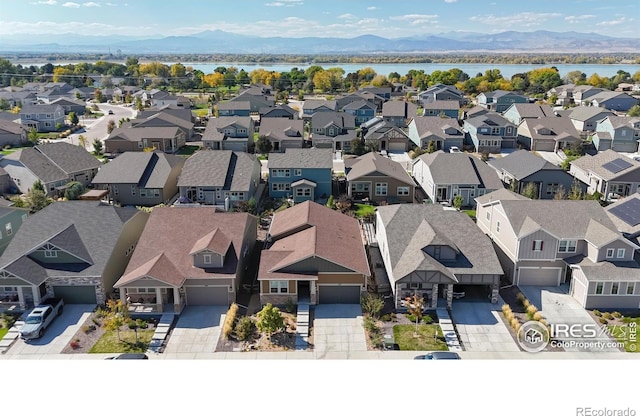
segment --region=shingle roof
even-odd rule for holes
[[[503,185],[496,172],[479,159],[464,153],[445,153],[440,150],[431,154],[423,154],[417,160],[424,162],[429,168],[430,173],[435,183],[440,185],[451,184],[460,184],[477,185],[486,189],[501,189]]]
[[[96,184],[137,184],[143,188],[163,188],[166,184],[173,167],[177,165],[184,165],[185,159],[177,156],[164,154],[159,152],[125,152],[117,157],[107,164],[102,166],[91,183]]]
[[[636,193],[623,198],[622,198],[607,206],[605,209],[612,221],[616,226],[619,231],[628,235],[633,236],[640,235],[640,224],[633,225],[626,222],[623,218],[619,217],[620,211],[616,212],[619,208],[618,207],[626,205],[622,212],[633,210],[640,199],[640,193]],[[631,217],[635,219],[635,215]]]
[[[139,240],[129,263],[123,275],[115,285],[119,287],[143,277],[148,276],[176,287],[182,285],[186,279],[232,278],[236,275],[238,260],[242,255],[244,236],[248,228],[255,225],[255,218],[246,213],[219,213],[212,207],[160,207],[153,210]],[[194,247],[206,239],[205,247],[214,246],[220,251],[219,239],[222,243],[229,242],[231,251],[226,252],[225,265],[221,268],[202,268],[194,267],[191,253]]]
[[[437,100],[432,102],[422,104],[424,109],[434,109],[439,110],[437,109],[452,110],[460,110],[460,105],[459,101],[453,100]]]
[[[531,138],[534,140],[564,140],[571,138],[575,140],[579,140],[580,135],[569,118],[551,116],[534,119],[525,119],[519,127],[518,130],[518,134]],[[540,134],[545,129],[551,132],[551,134]]]
[[[249,101],[225,101],[227,102],[222,102],[217,104],[217,106],[218,110],[249,110],[251,109],[251,105]]]
[[[355,129],[355,116],[351,114],[347,113],[338,112],[332,111],[324,111],[320,112],[317,112],[313,114],[311,123],[313,128],[316,126],[324,127],[332,123],[336,124],[336,125],[345,129],[351,130]]]
[[[382,112],[383,116],[390,117],[405,117],[410,118],[416,116],[417,108],[415,104],[409,102],[403,101],[394,100],[383,103],[382,108]]]
[[[608,116],[615,116],[611,112],[601,107],[583,106],[573,108],[569,112],[568,118],[579,121],[585,121],[590,119],[594,117],[598,117],[597,120],[601,120]]]
[[[364,155],[357,157],[355,161],[351,164],[351,169],[347,175],[347,180],[352,181],[367,176],[378,173],[393,178],[415,187],[415,183],[401,164],[390,159],[382,156],[375,152],[371,152]]]
[[[68,176],[65,172],[56,165],[41,153],[33,148],[23,148],[11,154],[4,156],[4,159],[11,160],[16,160],[20,162],[45,184],[53,182],[67,180]]]
[[[22,135],[23,131],[24,131],[23,127],[19,124],[12,121],[0,119],[0,132],[4,131],[5,132],[11,133],[13,134]]]
[[[262,119],[260,127],[260,136],[266,136],[282,140],[288,140],[300,142],[303,140],[304,132],[304,120],[294,120],[282,117],[267,117]]]
[[[388,249],[391,262],[390,266],[396,281],[416,270],[437,270],[450,278],[453,282],[457,281],[455,274],[504,274],[491,242],[465,213],[446,209],[437,205],[399,204],[379,207],[377,211],[385,229]],[[455,261],[438,261],[422,250],[428,245],[448,245],[460,253]]]
[[[541,105],[533,103],[516,103],[509,107],[505,112],[512,108],[514,108],[520,116],[520,118],[537,118],[554,116],[553,108],[548,105]]]
[[[523,196],[517,193],[511,191],[505,188],[502,188],[483,195],[474,199],[479,205],[483,205],[494,201],[511,200],[529,200],[529,198]]]
[[[115,128],[106,140],[111,140],[118,138],[124,139],[130,141],[137,142],[146,139],[153,140],[151,139],[173,138],[177,136],[180,131],[179,127],[138,127],[134,128]]]
[[[343,110],[357,110],[363,107],[367,107],[367,108],[375,110],[376,108],[375,104],[365,100],[356,100],[348,104],[343,107]]]
[[[504,157],[488,161],[488,164],[498,171],[504,171],[508,173],[516,179],[521,180],[541,170],[552,170],[561,171],[561,168],[526,150],[519,150]]]
[[[614,150],[608,149],[593,156],[587,155],[573,161],[572,165],[584,171],[590,171],[601,177],[603,179],[609,181],[633,171],[636,172],[640,172],[640,163],[630,158],[621,155]],[[617,159],[621,159],[628,163],[630,166],[615,173],[603,167],[603,165]]]
[[[61,169],[68,174],[81,171],[99,168],[102,164],[97,158],[92,155],[82,147],[63,142],[35,145],[35,149],[44,155]]]
[[[463,133],[456,120],[450,118],[430,117],[415,117],[412,121],[420,138],[423,138],[432,135],[445,139],[450,136],[446,134],[444,130],[450,128],[455,129],[457,133],[456,136],[463,135]]]
[[[40,284],[48,277],[90,277],[101,276],[110,259],[125,222],[137,215],[148,215],[133,208],[124,208],[103,204],[97,201],[66,201],[52,204],[32,215],[23,223],[0,258],[0,266],[5,269],[34,284]],[[48,242],[64,249],[80,259],[78,264],[57,264],[55,268],[47,268],[31,259],[26,255]]]
[[[472,125],[476,127],[481,127],[485,126],[492,127],[500,126],[501,127],[505,127],[510,126],[514,128],[517,127],[513,123],[501,116],[500,114],[491,112],[480,114],[475,116],[473,115],[469,115],[469,118],[464,122]]]
[[[219,141],[223,140],[225,136],[222,131],[226,126],[237,125],[249,130],[250,129],[252,120],[250,116],[223,116],[225,117],[212,118],[209,120],[202,137],[203,140],[210,140]]]
[[[228,150],[208,150],[204,149],[197,152],[186,160],[178,181],[178,187],[195,187],[199,186],[218,187],[232,191],[247,192],[250,188],[253,172],[257,162],[256,156],[242,152],[235,152]]]
[[[331,110],[336,110],[337,106],[337,102],[334,100],[315,100],[311,99],[309,100],[305,100],[303,103],[303,109],[309,110],[310,109],[316,109],[324,106],[325,107]]]
[[[268,167],[269,169],[280,168],[286,168],[290,169],[301,168],[323,168],[332,169],[333,165],[333,153],[331,149],[310,148],[308,149],[293,149],[289,148],[283,153],[269,153]]]

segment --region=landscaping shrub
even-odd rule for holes
[[[134,322],[136,322],[137,327],[143,329],[147,329],[148,327],[148,323],[145,321],[141,319],[138,319]]]
[[[89,333],[91,330],[89,326],[90,325],[83,325],[81,329],[85,334]]]
[[[502,309],[503,314],[507,314],[509,310],[510,312],[511,310],[511,308],[509,304],[504,304],[501,309]]]
[[[0,325],[4,328],[11,328],[15,322],[17,318],[13,315],[5,313],[0,314]]]
[[[361,297],[361,307],[364,312],[372,317],[377,318],[384,307],[384,300],[378,295],[367,293]]]
[[[291,298],[287,298],[287,299],[284,306],[286,312],[289,313],[293,313],[295,309],[295,305],[292,299]]]
[[[526,298],[522,292],[519,292],[516,296],[517,300],[521,303],[520,304],[524,306],[524,302],[526,299]]]
[[[416,321],[416,317],[414,315],[408,314],[404,314],[407,319],[408,319],[413,323],[417,322]]]
[[[372,332],[378,330],[378,326],[377,325],[376,320],[370,317],[365,317],[364,320],[364,327],[367,331]]]
[[[540,321],[542,318],[542,314],[539,312],[535,312],[533,315],[532,319],[536,321]]]
[[[237,324],[235,329],[236,335],[239,340],[244,341],[250,338],[253,334],[255,330],[255,324],[250,318],[245,316],[245,317],[240,318]]]
[[[602,314],[602,318],[604,318],[606,320],[611,320],[612,318],[612,317],[611,313],[607,312],[606,312]]]
[[[612,315],[614,318],[618,319],[622,318],[622,314],[621,313],[616,311],[617,312],[613,312]]]
[[[603,317],[600,317],[599,320],[600,323],[603,324],[607,324],[608,320]]]
[[[598,317],[602,316],[602,313],[598,310],[593,310],[593,314]]]
[[[531,304],[526,307],[526,312],[528,319],[533,319],[534,314],[539,311],[535,305],[531,305]]]
[[[239,308],[237,304],[233,303],[230,307],[226,315],[222,330],[224,339],[228,339],[231,334],[233,330],[234,324],[237,314]]]
[[[370,333],[370,341],[373,347],[376,348],[381,348],[383,344],[383,337],[382,333],[378,332],[372,332],[374,333]]]
[[[528,299],[525,298],[522,302],[522,305],[525,309],[529,307],[531,304]]]
[[[519,321],[515,316],[510,322],[511,327],[513,328],[516,333],[520,329],[521,325]]]
[[[431,324],[433,322],[433,318],[429,315],[423,315],[422,318],[422,323],[427,324]]]
[[[388,322],[395,321],[395,316],[392,314],[385,314],[379,319],[384,322]]]

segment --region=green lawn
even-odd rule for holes
[[[0,328],[0,339],[1,339],[5,336],[8,331],[8,329],[6,328]]]
[[[190,156],[194,154],[199,148],[199,146],[191,145],[187,145],[178,150],[177,154],[175,155],[182,156]]]
[[[613,336],[619,341],[624,342],[625,350],[628,352],[638,352],[640,349],[640,331],[637,329],[640,325],[640,317],[633,318],[625,317],[623,320],[627,326],[619,326],[609,325],[607,326],[612,336]],[[629,325],[634,323],[635,327]]]
[[[133,353],[146,352],[155,330],[153,329],[140,329],[138,332],[138,344],[135,343],[135,332],[132,330],[120,330],[120,337],[121,341],[118,340],[118,336],[116,331],[106,331],[94,346],[90,349],[89,353]]]
[[[209,114],[209,110],[205,108],[206,109],[200,109],[192,110],[192,113],[197,117],[204,117],[208,115]]]
[[[10,148],[4,149],[1,151],[0,152],[3,155],[7,155],[17,151],[18,150],[23,149],[28,147],[12,147],[14,148]]]
[[[443,336],[439,325],[432,325],[418,324],[418,336],[414,337],[416,325],[395,325],[393,328],[395,343],[399,345],[400,350],[413,351],[430,350],[428,351],[441,350],[445,351],[448,350],[446,343],[443,340]],[[438,338],[435,338],[436,330]]]
[[[368,215],[374,215],[375,213],[375,208],[373,205],[361,204],[355,204],[356,210],[355,208],[355,213],[358,218],[363,218]]]
[[[461,210],[465,213],[470,217],[473,219],[477,218],[476,217],[476,210]]]

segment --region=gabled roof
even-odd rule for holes
[[[312,115],[312,119],[311,123],[313,128],[317,126],[321,127],[325,127],[330,124],[334,124],[344,129],[355,129],[355,116],[351,114],[347,113],[331,111],[324,111],[322,112],[317,112]]]
[[[483,195],[479,197],[475,198],[477,204],[482,205],[489,204],[496,201],[509,200],[530,200],[530,199],[519,194],[511,191],[505,188],[501,188],[494,191]]]
[[[636,193],[623,198],[622,198],[607,206],[605,210],[619,231],[630,236],[635,236],[640,235],[640,222],[636,223],[640,218],[640,212],[637,208],[640,204],[640,193]]]
[[[518,134],[531,138],[534,140],[563,140],[570,139],[579,140],[580,136],[574,125],[569,118],[551,116],[534,119],[525,119],[519,127],[518,130]],[[542,134],[543,130],[548,130],[551,134]]]
[[[277,277],[284,278],[288,277],[295,279],[295,274],[284,273],[281,268],[310,257],[318,257],[348,270],[365,275],[371,275],[358,222],[355,219],[311,201],[307,201],[275,214],[272,221],[269,233],[272,242],[271,246],[262,253],[259,271],[259,279],[268,279],[273,278],[272,274],[277,273]],[[299,274],[316,274],[325,270],[305,270]]]
[[[0,119],[0,132],[4,132],[14,134],[20,135],[24,132],[24,128],[19,124],[12,121]]]
[[[129,263],[123,275],[116,284],[117,288],[146,276],[150,277],[175,287],[181,286],[186,279],[234,278],[245,242],[244,236],[248,228],[256,226],[255,217],[245,213],[217,213],[214,207],[156,207],[151,213]],[[194,247],[215,247],[214,251],[221,250],[228,242],[230,251],[226,252],[224,265],[220,268],[202,268],[194,267],[192,253]]]
[[[227,252],[232,242],[231,238],[215,227],[212,231],[196,241],[189,253],[191,255],[195,254],[204,250],[210,251],[224,256]]]
[[[372,175],[377,176],[387,176],[415,187],[413,180],[401,164],[390,159],[382,156],[375,152],[371,152],[355,158],[347,175],[347,180],[352,181]]]
[[[304,120],[295,120],[282,117],[266,117],[261,120],[260,131],[259,135],[281,140],[289,140],[302,142],[304,133]]]
[[[457,131],[456,136],[463,135],[463,132],[456,121],[456,120],[450,118],[432,117],[415,117],[412,121],[420,138],[425,138],[432,135],[444,139],[451,136],[445,133],[445,130],[451,128]]]
[[[159,152],[125,152],[117,157],[107,164],[102,166],[92,181],[93,184],[136,184],[142,188],[164,188],[174,167],[184,165],[185,159],[180,157]]]
[[[496,172],[479,159],[464,153],[446,153],[442,151],[438,151],[433,153],[421,155],[414,163],[423,162],[428,166],[431,176],[435,184],[441,185],[450,184],[454,185],[457,184],[476,185],[482,188],[489,189],[501,189],[503,185]]]
[[[410,102],[404,101],[394,100],[383,103],[382,108],[382,115],[385,117],[398,117],[411,118],[416,116],[417,109],[417,105]]]
[[[517,180],[522,180],[539,171],[544,170],[563,171],[560,167],[552,164],[544,159],[535,155],[533,153],[523,149],[509,154],[501,158],[491,160],[487,163],[496,170],[506,172],[512,176]]]
[[[236,152],[228,150],[209,150],[205,149],[197,152],[186,160],[178,181],[178,187],[218,187],[231,191],[246,192],[250,189],[253,173],[257,163],[258,163],[255,155],[242,152]]]
[[[178,107],[164,106],[165,107],[154,109],[152,108],[139,112],[136,119],[145,119],[157,114],[161,113],[170,115],[181,119],[187,121],[191,122],[193,118],[193,115],[190,109]]]
[[[376,210],[384,226],[391,265],[395,282],[415,271],[438,271],[449,278],[453,284],[458,281],[455,274],[504,274],[491,242],[465,213],[446,209],[437,205],[399,204],[379,207]],[[455,260],[448,261],[435,259],[424,251],[426,246],[447,245],[459,253]]]
[[[217,104],[218,111],[219,110],[243,110],[250,111],[251,107],[251,105],[249,101],[225,101],[227,102],[222,102]]]
[[[578,159],[573,161],[572,165],[584,171],[590,171],[603,179],[609,181],[632,172],[640,172],[640,163],[630,158],[624,156],[611,149],[608,149],[593,156],[589,155],[585,155]],[[625,167],[615,172],[603,167],[608,163],[616,160],[620,159],[625,162]]]
[[[424,103],[422,107],[426,110],[433,110],[431,109],[440,110],[460,110],[460,105],[459,101],[453,100],[437,100],[429,103]]]
[[[552,107],[548,105],[541,105],[533,103],[515,103],[505,110],[505,113],[510,110],[513,109],[519,114],[520,118],[534,118],[549,117],[554,116],[554,112]]]
[[[108,264],[125,222],[137,215],[146,216],[147,214],[134,208],[124,208],[103,204],[97,201],[69,201],[51,204],[27,218],[18,230],[0,258],[0,267],[37,286],[49,277],[100,277]],[[78,263],[70,264],[56,263],[54,267],[39,263],[28,257],[30,253],[47,243],[51,244],[66,251],[78,259]]]
[[[58,142],[39,145],[34,148],[54,163],[66,173],[71,173],[98,168],[103,165],[101,162],[82,147],[63,142]]]
[[[350,103],[349,103],[343,107],[343,110],[357,110],[362,108],[365,107],[375,111],[376,107],[375,104],[365,100],[357,100]]]
[[[146,124],[151,124],[153,120],[161,120],[168,126],[174,126],[180,127],[184,129],[189,130],[193,129],[194,125],[190,120],[185,120],[185,119],[164,111],[160,111],[143,118],[138,117],[132,121],[132,126],[136,128],[142,127],[146,127]]]
[[[307,110],[312,109],[316,109],[321,107],[325,107],[331,110],[335,111],[337,107],[337,102],[334,100],[317,100],[311,99],[303,101],[303,109]]]
[[[40,114],[53,113],[57,111],[64,111],[62,107],[58,104],[34,104],[26,102],[23,105],[21,109],[20,114]]]
[[[297,111],[285,104],[282,104],[275,107],[271,107],[261,108],[259,112],[262,116],[264,116],[269,113],[276,110],[282,110],[292,115],[292,116],[298,113]]]
[[[225,127],[235,126],[247,129],[247,133],[250,129],[252,124],[252,120],[250,116],[223,116],[225,117],[212,118],[209,120],[202,137],[203,140],[212,140],[219,141],[225,138],[223,131]]]
[[[274,169],[278,168],[293,169],[300,168],[329,169],[333,169],[333,153],[331,149],[312,148],[306,149],[297,149],[287,148],[284,153],[270,153],[269,158],[268,169]]]
[[[509,126],[515,128],[516,128],[515,124],[514,124],[497,113],[488,112],[483,114],[475,116],[469,116],[469,118],[465,120],[465,122],[478,128],[481,127],[505,127]]]
[[[177,127],[138,127],[134,128],[115,128],[106,140],[121,139],[136,142],[142,141],[144,138],[149,140],[166,138],[168,139],[175,138],[182,131]]]
[[[611,116],[615,117],[615,115],[610,111],[600,107],[586,106],[579,106],[569,110],[569,115],[567,116],[571,119],[583,122],[595,117],[597,121],[606,118],[604,117]]]

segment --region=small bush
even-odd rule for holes
[[[511,327],[513,328],[516,333],[519,329],[520,329],[521,325],[519,321],[515,316],[510,322]]]
[[[381,348],[383,345],[383,335],[378,332],[374,332],[376,333],[371,333],[369,338],[371,343],[374,348]]]
[[[521,303],[520,304],[524,305],[524,300],[525,302],[526,298],[522,292],[519,292],[516,296],[517,300]]]
[[[378,330],[378,327],[376,322],[375,319],[374,319],[370,317],[365,317],[364,320],[364,327],[367,331],[372,332]]]
[[[82,332],[84,332],[86,334],[90,332],[91,330],[89,325],[83,325],[81,328]],[[95,330],[95,327],[94,328]]]
[[[504,304],[501,309],[502,309],[503,314],[507,314],[507,313],[512,311],[510,305],[508,304]]]
[[[522,302],[522,306],[526,309],[530,306],[531,306],[531,304],[528,299],[525,298]]]
[[[530,305],[526,307],[526,312],[528,319],[533,319],[533,317],[538,311],[537,307],[535,305],[531,305],[530,303]]]
[[[5,313],[0,314],[0,326],[4,328],[11,328],[15,322],[17,318],[13,315]]]
[[[533,315],[532,319],[536,321],[540,321],[542,318],[542,314],[539,312],[535,312]]]
[[[130,321],[128,324],[129,329],[133,330],[138,329],[138,326],[136,321]]]
[[[284,306],[286,312],[288,313],[292,313],[294,312],[296,307],[292,299],[291,298],[287,298],[287,299]]]
[[[236,335],[239,340],[244,341],[248,340],[253,334],[255,330],[255,324],[250,318],[245,316],[245,317],[240,318],[237,324],[235,329]]]
[[[361,307],[365,313],[372,317],[377,318],[384,307],[385,302],[384,302],[383,298],[378,295],[367,293],[361,297]]]
[[[604,318],[606,320],[611,320],[612,318],[612,317],[611,313],[607,312],[606,312],[602,314],[602,318]]]
[[[510,320],[515,317],[514,313],[510,310],[509,310],[503,314],[508,323]]]
[[[79,341],[75,340],[71,341],[70,344],[71,348],[75,350],[76,349],[80,347]]]
[[[391,314],[386,314],[380,317],[381,321],[385,322],[389,322],[394,321],[394,316]]]
[[[422,323],[427,324],[431,324],[433,322],[433,318],[429,315],[423,315],[422,318]]]
[[[416,321],[416,317],[413,315],[409,314],[405,314],[405,317],[408,319],[413,323],[417,322]]]
[[[593,314],[598,317],[602,316],[602,313],[598,310],[593,310]]]
[[[599,320],[600,323],[603,324],[607,324],[608,320],[603,317],[600,317]]]
[[[137,327],[143,329],[147,329],[148,327],[148,323],[145,321],[141,319],[138,319],[134,322],[136,322]]]
[[[621,313],[616,311],[617,312],[613,312],[612,315],[614,318],[618,319],[622,318],[622,314]]]
[[[224,339],[228,339],[233,331],[235,321],[239,307],[235,302],[230,307],[226,315],[222,331]]]

